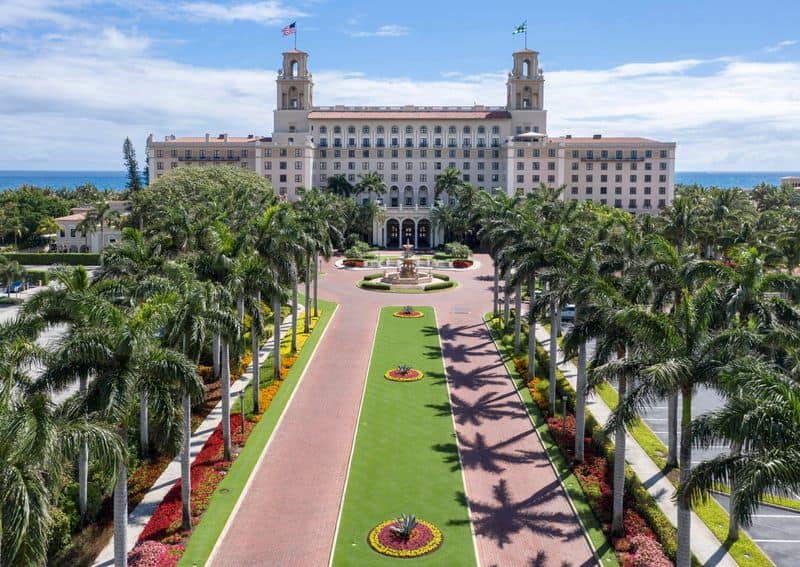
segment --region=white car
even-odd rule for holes
[[[573,304],[566,304],[561,310],[561,318],[562,322],[573,322],[576,317],[576,306]]]

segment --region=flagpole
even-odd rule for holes
[[[526,51],[527,49],[527,19],[524,24],[524,47]]]
[[[293,34],[294,36],[294,49],[297,50],[297,27],[295,23],[295,33]]]

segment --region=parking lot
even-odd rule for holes
[[[753,525],[746,530],[751,539],[757,543],[777,567],[794,567],[800,564],[800,512],[761,504],[753,518]],[[642,419],[664,444],[668,443],[667,409],[666,400],[662,400],[641,414]],[[696,392],[692,402],[693,416],[697,416],[723,406],[724,399],[711,388],[701,387]],[[726,445],[719,445],[704,449],[693,448],[692,464],[694,465],[728,451]],[[729,503],[729,496],[723,494],[713,493],[714,498],[727,510]],[[594,344],[587,346],[587,354],[590,360],[594,353]],[[561,328],[565,333],[569,328],[569,323],[564,323]]]

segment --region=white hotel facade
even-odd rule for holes
[[[409,241],[422,249],[442,244],[442,231],[432,226],[430,215],[434,202],[435,177],[451,166],[461,171],[464,181],[487,191],[535,191],[539,186],[564,187],[563,199],[595,201],[636,213],[654,212],[670,203],[674,194],[675,144],[643,138],[548,136],[544,103],[544,80],[536,51],[524,50],[513,53],[513,68],[507,79],[507,98],[505,106],[442,107],[438,106],[365,107],[349,106],[318,107],[313,105],[313,83],[306,52],[294,50],[283,53],[283,64],[277,78],[277,100],[272,137],[246,136],[165,137],[161,142],[149,135],[147,147],[152,180],[173,168],[232,165],[252,170],[270,181],[278,195],[290,200],[298,199],[310,187],[325,187],[330,176],[345,175],[354,186],[365,173],[376,172],[383,176],[388,192],[380,198],[386,218],[373,227],[373,244],[395,248]]]

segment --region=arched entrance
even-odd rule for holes
[[[399,248],[400,244],[400,227],[399,222],[395,219],[391,219],[387,221],[386,230],[386,248]]]
[[[417,248],[430,248],[431,246],[430,234],[431,234],[430,226],[430,222],[425,219],[418,221],[417,230]]]
[[[415,246],[415,230],[414,221],[410,219],[405,219],[402,224],[402,244],[410,243]]]

